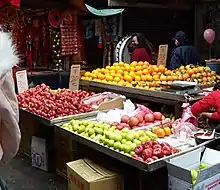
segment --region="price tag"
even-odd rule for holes
[[[18,92],[19,94],[24,92],[24,91],[28,90],[28,86],[27,71],[25,70],[20,71],[16,72],[16,77]]]
[[[166,67],[167,59],[168,49],[168,45],[160,45],[159,48],[158,56],[157,63],[158,67],[160,65],[162,65]]]
[[[80,65],[73,65],[72,64],[71,69],[69,84],[69,88],[71,91],[78,90],[79,88],[80,72]]]

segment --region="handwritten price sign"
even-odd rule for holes
[[[76,90],[80,89],[79,88],[80,72],[80,65],[72,65],[71,68],[71,70],[69,84],[69,89],[73,91]]]
[[[26,70],[24,70],[16,72],[16,77],[18,92],[19,94],[24,92],[24,91],[28,90],[28,83],[27,74]]]
[[[158,58],[157,63],[158,67],[160,65],[162,65],[166,67],[167,60],[168,46],[169,45],[160,45],[159,47]]]

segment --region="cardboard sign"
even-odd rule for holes
[[[73,65],[72,64],[71,69],[69,84],[69,88],[71,91],[78,90],[79,88],[80,72],[80,65]]]
[[[33,167],[38,168],[44,171],[48,171],[48,164],[46,144],[46,140],[35,136],[32,136],[31,149],[32,165]]]
[[[167,59],[168,49],[168,45],[160,45],[159,48],[158,56],[157,63],[158,67],[160,65],[162,65],[166,67]]]
[[[24,92],[24,91],[28,90],[28,86],[27,71],[25,70],[20,71],[16,72],[16,77],[18,92],[19,94]]]

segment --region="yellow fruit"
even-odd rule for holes
[[[147,79],[146,75],[142,75],[141,78],[141,80],[145,82]]]
[[[115,77],[114,80],[115,82],[119,82],[121,79],[119,77]]]
[[[97,77],[97,74],[94,74],[94,73],[90,76],[94,79],[98,78]]]
[[[124,66],[124,63],[122,62],[117,63],[120,65],[118,66]]]
[[[113,66],[119,66],[119,63],[114,63]]]
[[[125,66],[125,71],[131,72],[129,71],[131,70],[130,66]]]
[[[139,76],[135,76],[135,81],[139,82],[140,80],[141,82],[141,77]]]
[[[91,73],[89,72],[87,72],[83,75],[86,77],[90,77],[91,75]]]
[[[118,69],[117,72],[118,73],[122,75],[124,73],[122,69]]]
[[[130,69],[130,71],[135,71],[135,67],[131,66]]]
[[[137,71],[136,74],[137,75],[141,76],[142,75],[142,71]]]
[[[143,72],[144,75],[148,74],[148,70],[146,69],[144,69]]]
[[[134,61],[130,64],[132,67],[136,67],[137,66],[137,62],[135,61]]]
[[[140,66],[136,66],[135,70],[137,71],[141,71],[142,69],[142,67]]]
[[[109,75],[110,76],[106,76],[106,80],[111,82],[112,80],[113,82],[113,77]]]
[[[124,80],[128,82],[132,82],[132,77],[128,75],[125,75],[124,78]]]
[[[110,70],[112,68],[110,66],[106,66],[106,69]]]
[[[105,79],[105,75],[104,75],[100,73],[99,75],[98,73],[98,79],[102,80]]]

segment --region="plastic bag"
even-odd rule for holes
[[[129,114],[130,113],[135,111],[135,105],[129,100],[125,100],[127,101],[123,102],[124,106],[124,109],[125,113]]]
[[[196,127],[191,123],[186,121],[186,122],[181,119],[179,119],[175,121],[172,125],[173,130],[173,134],[174,136],[179,138],[180,137],[180,133],[183,132],[187,133],[186,134],[186,136],[187,138],[191,136],[192,134],[193,136],[193,133],[197,131],[197,127]]]
[[[143,105],[137,104],[137,108],[136,111],[140,112],[144,112],[146,114],[153,113],[153,111],[148,108],[147,107]]]
[[[181,121],[183,122],[187,122],[191,123],[196,127],[198,127],[198,122],[197,118],[193,115],[191,111],[191,107],[189,103],[183,103],[182,108],[183,106],[183,112]]]

